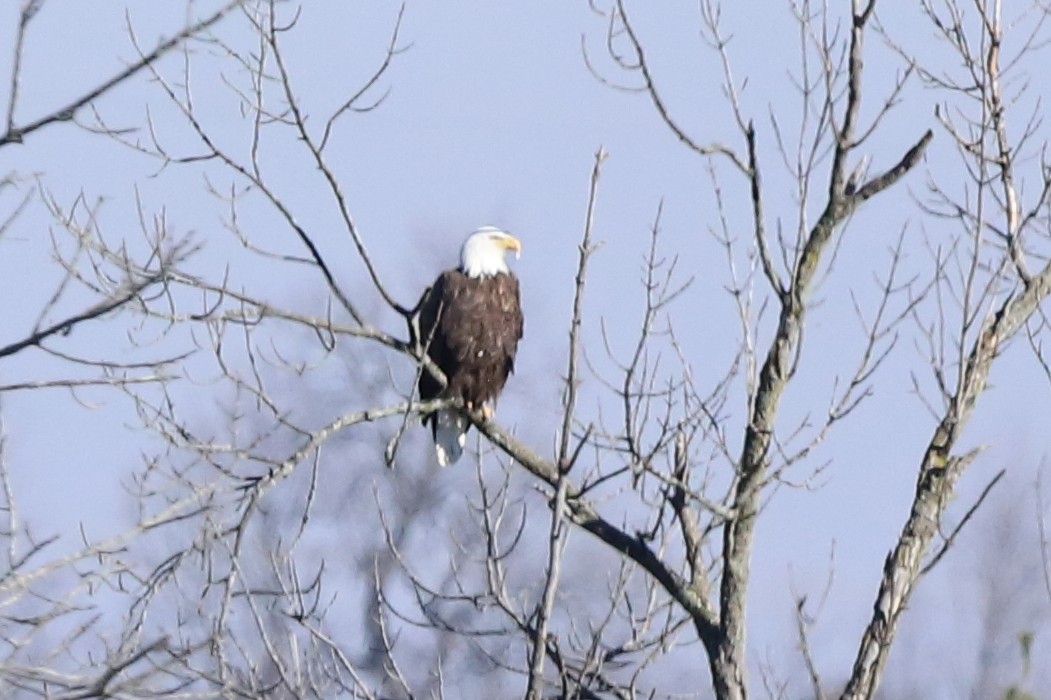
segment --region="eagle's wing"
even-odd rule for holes
[[[443,371],[447,371],[445,360],[447,352],[442,339],[439,325],[443,307],[443,299],[446,289],[446,277],[447,273],[443,273],[425,290],[409,320],[410,339],[414,346],[425,352]],[[420,375],[418,387],[421,401],[437,398],[442,388],[439,382],[425,370]]]

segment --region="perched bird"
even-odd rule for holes
[[[424,368],[418,381],[419,399],[460,398],[468,410],[482,410],[488,418],[492,411],[491,402],[497,398],[513,369],[518,343],[524,333],[518,280],[508,267],[505,257],[508,250],[520,254],[521,242],[509,233],[487,225],[468,236],[461,247],[459,268],[444,271],[423,294],[409,323],[413,340],[445,375],[447,382],[445,388]],[[423,423],[432,429],[438,463],[443,467],[454,462],[462,455],[469,423],[459,410],[453,409],[433,412],[423,417]]]

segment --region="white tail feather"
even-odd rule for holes
[[[443,467],[456,462],[461,457],[466,441],[466,435],[468,427],[468,420],[456,411],[439,411],[435,417],[434,434],[435,448],[438,464]]]

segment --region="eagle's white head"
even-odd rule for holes
[[[521,242],[509,233],[492,226],[483,226],[467,237],[461,249],[460,268],[469,277],[475,278],[495,275],[501,273],[510,273],[505,257],[507,251],[514,250],[517,258],[521,251]]]

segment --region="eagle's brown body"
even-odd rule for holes
[[[419,393],[421,400],[458,397],[469,407],[476,409],[497,397],[513,368],[518,343],[523,334],[523,319],[520,303],[518,279],[511,273],[503,273],[471,278],[458,269],[444,271],[421,298],[419,306],[419,343],[427,349],[427,354],[446,376],[448,383],[444,388],[428,372],[422,372],[419,381]],[[434,425],[435,413],[424,418]]]

